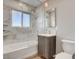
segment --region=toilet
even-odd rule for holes
[[[55,59],[74,59],[72,57],[75,52],[75,42],[74,41],[66,40],[62,40],[62,42],[63,52],[58,53],[55,57]]]

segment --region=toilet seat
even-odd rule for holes
[[[72,55],[69,54],[65,52],[60,52],[62,53],[57,54],[55,58],[56,59],[72,59]]]

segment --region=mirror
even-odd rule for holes
[[[46,11],[46,15],[47,23],[48,27],[56,27],[56,8],[51,8],[53,9],[50,9]]]

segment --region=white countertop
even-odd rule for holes
[[[56,34],[49,34],[45,33],[47,34],[37,34],[40,36],[46,36],[47,37],[56,36]]]

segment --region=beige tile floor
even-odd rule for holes
[[[32,58],[35,59],[42,59],[39,57],[34,57],[36,58]]]
[[[36,54],[36,55],[26,58],[24,59],[43,59],[41,58]]]
[[[27,59],[43,59],[37,56],[36,57],[28,58],[24,58]]]

